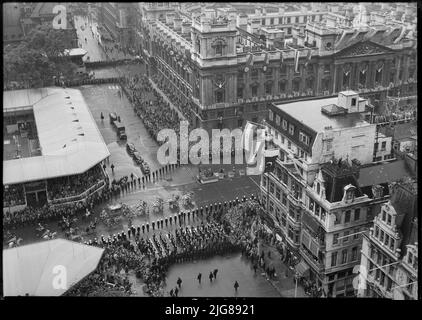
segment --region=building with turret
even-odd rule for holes
[[[387,95],[416,96],[416,39],[410,31],[394,24],[388,25],[350,26],[351,12],[343,13],[339,10],[329,11],[330,17],[341,14],[346,15],[344,21],[339,18],[339,27],[332,26],[324,8],[315,9],[315,19],[311,16],[301,12],[302,20],[291,24],[291,34],[275,17],[272,25],[269,12],[264,18],[257,18],[250,14],[222,5],[204,6],[201,11],[193,10],[189,15],[186,11],[162,4],[159,10],[147,3],[141,3],[142,21],[139,32],[139,49],[146,63],[150,76],[156,75],[180,100],[193,126],[208,129],[222,127],[233,128],[243,126],[247,120],[257,122],[265,118],[269,104],[274,102],[295,101],[311,97],[336,96],[340,91],[354,90],[375,105],[375,115],[384,103]],[[308,13],[314,9],[308,8]]]

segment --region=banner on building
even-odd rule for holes
[[[294,57],[296,58],[294,58],[295,64],[295,72],[298,73],[299,61],[300,54],[299,50],[295,49],[295,53]]]
[[[269,60],[270,59],[268,51],[267,53],[266,51],[265,56],[263,70],[265,73],[268,70]]]
[[[306,61],[304,65],[305,67],[306,68],[311,59],[312,55],[312,51],[313,50],[309,49],[308,50]]]
[[[246,74],[248,72],[253,65],[253,55],[254,54],[250,53],[247,59],[246,65],[244,70]]]

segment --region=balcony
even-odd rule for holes
[[[304,245],[302,245],[299,250],[301,255],[304,259],[312,268],[313,269],[319,273],[320,273],[324,272],[325,268],[325,264],[324,261],[320,261],[315,258],[307,249],[302,246]]]
[[[105,185],[105,182],[106,181],[102,180],[97,183],[79,195],[63,198],[58,199],[54,199],[50,201],[50,205],[54,206],[55,205],[60,205],[72,203],[80,201],[85,199],[92,194],[102,189]]]

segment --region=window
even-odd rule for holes
[[[327,152],[331,151],[332,147],[332,140],[327,140],[326,143],[326,150]]]
[[[333,252],[331,255],[331,267],[335,267],[337,263],[337,252]]]
[[[288,149],[291,149],[291,143],[288,139]]]
[[[304,143],[304,144],[309,145],[310,141],[310,137],[301,131],[299,133],[299,140]]]
[[[287,204],[287,195],[288,194],[284,193],[282,195],[282,204],[286,206]]]
[[[258,86],[256,85],[252,85],[251,88],[252,96],[255,96],[253,97],[257,96],[258,92]]]
[[[271,18],[270,21],[270,25],[273,25],[274,23],[274,18]]]
[[[343,222],[348,223],[349,223],[351,218],[351,211],[349,210],[348,209],[345,213],[345,221]]]
[[[270,182],[270,193],[273,194],[274,194],[274,183],[272,182]]]
[[[294,135],[294,131],[295,129],[294,125],[290,124],[289,127],[289,133],[290,135]]]
[[[262,183],[263,187],[266,188],[267,184],[267,179],[264,175],[262,181]]]
[[[384,240],[384,231],[381,230],[380,237],[379,239],[382,243]]]
[[[381,151],[385,151],[386,149],[386,141],[383,141],[381,145]]]
[[[383,210],[382,215],[382,221],[386,221],[386,214],[385,210]]]
[[[286,120],[284,118],[282,121],[282,128],[283,130],[287,130],[288,124]]]
[[[387,216],[387,225],[391,226],[392,221],[392,217],[389,213]]]
[[[282,226],[286,227],[287,222],[286,221],[286,215],[284,214],[282,214],[281,218]]]
[[[292,32],[292,28],[288,28],[287,30],[287,34],[290,35]]]
[[[351,102],[351,106],[356,106],[356,98],[352,98]]]
[[[238,99],[242,99],[243,97],[243,87],[238,87],[237,90],[237,97]]]
[[[343,250],[342,253],[342,264],[348,263],[347,262],[347,250]]]
[[[276,197],[279,201],[280,199],[280,192],[281,192],[280,188],[276,187]]]
[[[280,120],[281,120],[279,115],[276,115],[276,124],[279,125],[280,125]]]
[[[355,240],[359,238],[359,228],[355,229],[354,228],[353,234],[354,232],[353,239]]]
[[[333,234],[333,245],[339,244],[338,243],[339,234],[337,233],[335,234]]]
[[[215,47],[215,54],[218,55],[222,55],[222,52],[223,46],[221,42],[218,42]]]
[[[395,241],[392,237],[390,241],[390,250],[394,251],[395,245]]]
[[[225,91],[219,90],[215,92],[215,99],[216,103],[220,103],[224,102],[224,92]]]
[[[354,221],[358,221],[360,218],[360,208],[356,208],[358,209],[355,209],[354,216]]]
[[[262,23],[260,24],[265,25],[265,19],[263,17],[262,22]]]
[[[290,24],[291,22],[291,18],[289,17],[287,17],[287,23]],[[292,29],[290,28],[289,28],[290,30]]]
[[[273,121],[273,115],[274,115],[272,111],[273,110],[269,110],[269,120],[272,121]]]
[[[350,261],[356,261],[358,258],[358,247],[353,247],[352,250],[352,260]]]
[[[271,95],[272,93],[272,85],[271,83],[267,83],[265,86],[265,92],[267,95]]]
[[[269,211],[271,214],[274,210],[274,203],[271,201],[269,201]]]
[[[350,232],[349,231],[345,231],[344,233],[343,242],[344,243],[348,242],[349,238],[348,236]]]
[[[377,225],[375,228],[375,237],[378,238],[379,232],[379,228]]]

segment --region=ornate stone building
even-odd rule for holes
[[[360,276],[364,282],[359,291],[359,297],[372,297],[407,300],[412,299],[418,299],[418,244],[417,201],[417,183],[411,180],[394,183],[391,188],[391,199],[382,206],[374,219],[370,232],[363,237]]]
[[[399,92],[401,96],[416,95],[416,40],[407,37],[407,31],[396,26],[370,26],[355,28],[350,27],[334,28],[326,25],[325,20],[321,22],[307,22],[305,32],[293,29],[293,42],[279,45],[262,41],[259,37],[238,26],[236,14],[229,10],[223,15],[222,11],[204,10],[202,15],[194,15],[189,19],[169,6],[157,17],[150,14],[150,10],[143,10],[140,45],[151,75],[159,74],[173,91],[182,96],[190,113],[193,125],[209,129],[220,127],[234,128],[244,125],[247,120],[258,122],[265,118],[270,102],[303,99],[307,97],[330,96],[347,89],[355,90],[371,100],[374,105],[382,105],[387,95],[393,95]]]

